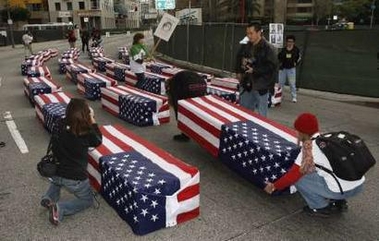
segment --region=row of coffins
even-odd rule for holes
[[[185,163],[159,148],[120,126],[105,125],[100,127],[103,137],[103,144],[89,151],[89,164],[87,169],[91,184],[103,197],[111,207],[115,209],[119,216],[129,224],[135,234],[142,235],[167,227],[171,227],[199,216],[200,194],[199,184],[200,180],[200,174],[198,169]],[[48,94],[41,94],[36,97],[36,115],[50,132],[55,131],[59,119],[64,118],[66,107],[70,100],[70,95],[63,92]]]
[[[266,182],[273,182],[285,174],[294,162],[300,150],[297,144],[296,132],[283,125],[270,120],[244,108],[230,102],[217,97],[208,95],[208,96],[187,99],[179,101],[178,110],[178,128],[184,133],[196,141],[205,149],[222,162],[242,176],[262,189],[266,186]],[[292,192],[292,189],[288,189],[284,192]]]
[[[99,57],[104,57],[104,49],[101,45],[100,47],[94,47],[90,48],[90,51],[88,51],[88,55],[90,59],[91,59]]]
[[[72,64],[77,61],[80,55],[80,50],[77,48],[71,48],[65,51],[61,54],[61,58],[58,59],[59,73],[61,74],[65,74],[66,72],[66,66]]]
[[[58,54],[58,50],[56,49],[46,49],[48,50],[43,50],[38,52],[37,54],[29,56],[30,57],[25,57],[24,61],[21,64],[21,73],[23,76],[34,77],[45,76],[49,76],[50,74],[47,67],[44,67],[44,63],[50,59],[57,56]]]

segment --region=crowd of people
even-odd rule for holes
[[[56,225],[63,220],[64,216],[76,213],[93,205],[93,196],[86,171],[88,163],[87,151],[89,147],[98,147],[102,142],[102,135],[96,123],[93,111],[85,100],[73,98],[67,106],[65,119],[61,123],[58,135],[52,135],[52,148],[55,158],[59,163],[56,175],[51,178],[50,186],[42,198],[41,205],[49,210],[49,219],[52,224]],[[298,133],[298,144],[302,147],[293,165],[284,176],[272,183],[267,181],[264,191],[271,194],[277,190],[282,190],[291,185],[295,186],[308,205],[303,208],[309,215],[326,217],[335,212],[347,211],[347,199],[359,193],[362,189],[364,178],[353,181],[339,180],[342,186],[343,194],[336,186],[335,180],[317,168],[317,163],[330,167],[329,160],[315,143],[315,139],[320,135],[319,124],[316,116],[310,113],[303,113],[298,116],[294,122],[294,127]],[[242,45],[237,57],[237,76],[241,83],[240,92],[240,105],[257,112],[261,115],[267,116],[267,99],[277,79],[282,87],[287,79],[291,89],[292,101],[296,103],[296,66],[300,60],[299,50],[294,46],[295,38],[287,35],[287,45],[278,55],[262,35],[262,27],[258,24],[249,24],[246,29],[248,43]],[[177,118],[179,100],[206,95],[206,84],[199,74],[189,71],[182,71],[171,78],[166,84],[167,92]],[[140,86],[144,78],[145,62],[153,58],[144,44],[144,34],[138,33],[133,36],[133,43],[130,49],[130,68],[138,77],[136,87]],[[65,188],[75,196],[74,200],[60,201],[60,188]],[[87,49],[90,35],[86,29],[82,29],[81,34],[82,44],[82,50]],[[181,133],[173,137],[175,141],[189,141],[189,137]],[[71,47],[75,46],[76,37],[72,37],[70,32],[68,39]],[[92,31],[92,39],[100,38],[100,32]]]

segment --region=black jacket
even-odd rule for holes
[[[239,51],[237,55],[236,68],[236,73],[245,73],[245,68],[243,65],[243,58],[248,59],[252,62],[251,65],[253,69],[252,78],[252,89],[260,91],[271,90],[274,86],[277,78],[278,72],[278,64],[277,57],[272,46],[268,42],[262,38],[260,42],[255,46],[251,43],[246,44],[242,44]]]
[[[296,67],[299,62],[301,58],[300,54],[300,50],[295,46],[291,49],[293,50],[288,51],[287,48],[283,48],[281,52],[278,54],[278,58],[280,63],[280,69],[290,69]]]
[[[73,180],[83,180],[87,179],[88,152],[88,147],[95,147],[99,146],[102,142],[102,135],[97,125],[98,124],[93,124],[90,130],[87,134],[80,136],[76,136],[67,130],[62,123],[62,129],[59,134],[53,139],[52,146],[53,153],[58,162],[59,162],[57,170],[57,176]]]

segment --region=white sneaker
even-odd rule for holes
[[[297,103],[297,99],[296,98],[292,98],[292,102],[295,103]]]

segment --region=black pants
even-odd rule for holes
[[[145,78],[145,77],[144,73],[135,73],[135,74],[137,77],[137,81],[135,86],[140,89],[142,89],[142,86],[144,82]]]
[[[89,41],[83,41],[82,39],[82,52],[85,52],[85,48],[88,52],[89,50]]]

